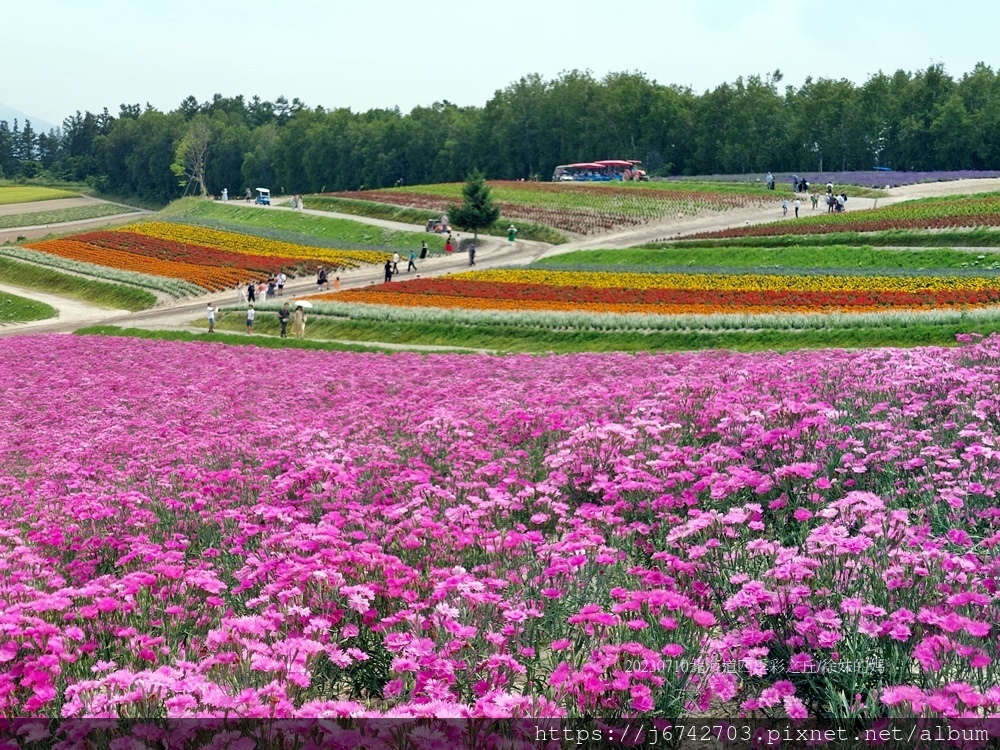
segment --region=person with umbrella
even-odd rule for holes
[[[292,332],[295,337],[299,339],[304,339],[306,318],[302,304],[297,304],[293,317]]]

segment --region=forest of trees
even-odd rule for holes
[[[483,107],[460,107],[445,101],[403,112],[384,109],[355,113],[348,109],[309,108],[297,99],[269,101],[218,96],[202,104],[190,96],[169,113],[138,105],[121,105],[117,113],[75,113],[50,133],[35,133],[29,123],[0,123],[0,176],[86,181],[101,191],[162,203],[180,196],[185,189],[174,168],[179,146],[195,133],[207,135],[203,174],[206,188],[217,195],[225,186],[234,197],[248,187],[266,186],[283,193],[303,193],[462,180],[473,169],[481,169],[490,179],[549,178],[555,165],[604,158],[639,158],[653,175],[860,170],[884,165],[897,170],[1000,169],[1000,73],[983,64],[956,80],[937,64],[917,72],[878,73],[859,86],[847,80],[807,79],[801,87],[781,86],[782,73],[736,80],[699,95],[688,88],[659,84],[640,73],[613,73],[601,79],[575,70],[550,81],[531,74],[497,92]]]

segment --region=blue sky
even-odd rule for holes
[[[973,0],[957,3],[894,0],[837,2],[754,0],[629,0],[625,3],[591,0],[471,0],[343,2],[339,0],[30,0],[3,0],[4,72],[0,86],[0,102],[56,124],[75,110],[116,110],[122,101],[171,109],[190,93],[203,102],[214,94],[299,98],[311,106],[367,108],[399,106],[403,111],[439,100],[481,105],[498,89],[532,71],[551,77],[570,69],[589,69],[599,77],[611,71],[640,70],[662,83],[688,85],[700,92],[737,77],[782,69],[785,84],[799,86],[807,75],[863,81],[876,71],[915,70],[940,61],[957,78],[981,61],[997,68],[994,35],[1000,19],[1000,3]]]

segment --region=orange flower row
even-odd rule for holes
[[[604,303],[498,299],[426,294],[415,295],[386,292],[364,289],[309,296],[312,301],[333,301],[347,303],[378,304],[402,307],[424,307],[519,311],[529,310],[546,311],[571,311],[605,313],[636,313],[669,315],[692,314],[702,315],[728,314],[817,313],[817,307],[808,305],[775,307],[768,305],[734,306],[730,307],[707,304],[652,304]],[[885,306],[867,305],[863,306],[838,306],[824,307],[823,312],[859,313],[885,311]],[[927,307],[899,306],[894,310],[920,309],[924,311]]]
[[[204,266],[180,262],[163,260],[116,250],[98,247],[68,239],[37,242],[29,246],[32,249],[69,259],[122,270],[164,277],[181,279],[213,291],[234,287],[244,279],[246,272],[238,269]]]

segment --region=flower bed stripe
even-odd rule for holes
[[[982,307],[1000,303],[1000,288],[984,291],[956,290],[929,291],[921,293],[899,292],[838,291],[750,290],[746,291],[675,289],[632,290],[454,281],[447,279],[430,279],[313,297],[318,300],[411,306],[454,307],[507,310],[527,309],[680,314],[806,312],[815,311],[868,312],[887,309],[932,309],[946,307]]]
[[[283,270],[290,272],[297,270],[312,273],[317,265],[315,261],[307,262],[291,257],[275,257],[247,255],[205,246],[171,241],[130,232],[104,231],[73,236],[74,240],[99,247],[118,250],[160,259],[206,266],[243,269],[264,274],[275,274]]]
[[[164,277],[182,279],[209,290],[216,291],[231,287],[245,280],[246,272],[238,269],[219,268],[167,260],[162,260],[124,251],[99,247],[71,239],[61,239],[35,243],[27,246],[31,249],[74,260],[124,270]]]
[[[361,250],[339,250],[299,245],[243,234],[212,229],[196,226],[163,222],[143,222],[122,227],[123,231],[180,243],[189,243],[228,251],[249,256],[261,256],[283,258],[299,258],[316,261],[342,268],[352,268],[364,264],[382,264],[390,255],[384,252]]]
[[[986,277],[924,276],[863,276],[736,274],[628,273],[505,269],[461,273],[450,277],[457,280],[481,281],[624,289],[710,289],[738,291],[785,289],[797,291],[868,291],[877,292],[898,291],[914,293],[960,289],[971,291],[984,291],[996,288],[1000,280]]]

